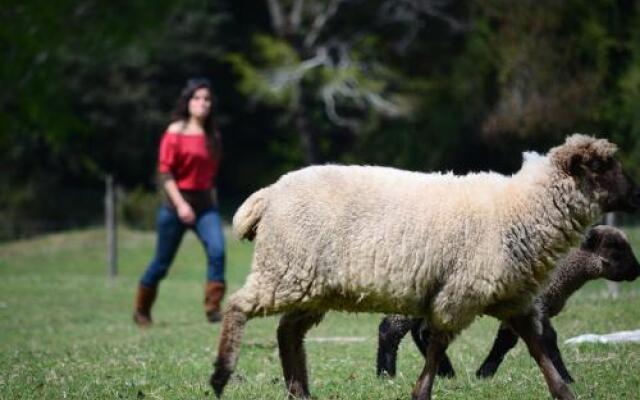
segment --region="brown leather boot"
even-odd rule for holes
[[[152,323],[151,312],[151,308],[157,296],[157,288],[148,288],[139,284],[135,300],[133,319],[136,324],[140,327],[149,327]]]
[[[220,306],[221,301],[225,293],[225,283],[217,281],[211,281],[206,283],[205,290],[204,306],[206,315],[208,321],[212,323],[219,322],[222,317],[220,311],[221,307]]]

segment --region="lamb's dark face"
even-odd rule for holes
[[[620,162],[611,157],[604,158],[596,156],[577,158],[574,162],[573,169],[574,175],[583,180],[589,191],[598,194],[598,200],[603,212],[621,211],[626,212],[633,212],[640,209],[640,188],[633,180],[623,169]]]
[[[614,281],[632,281],[640,276],[640,266],[626,237],[623,232],[616,228],[605,226],[597,226],[589,231],[582,245],[583,249],[590,251],[599,256],[601,261],[601,269],[600,273],[601,277]]]

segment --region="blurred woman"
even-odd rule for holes
[[[151,309],[158,292],[158,285],[168,272],[186,229],[193,230],[204,247],[207,258],[207,269],[204,302],[207,321],[216,322],[220,320],[220,304],[225,292],[224,268],[225,264],[225,248],[221,220],[218,210],[215,184],[221,158],[221,138],[212,113],[212,90],[208,79],[189,79],[182,91],[159,146],[158,169],[163,200],[157,215],[157,241],[155,255],[141,278],[135,299],[134,322],[143,327],[152,324]]]

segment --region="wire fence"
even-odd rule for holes
[[[39,235],[103,225],[104,221],[104,201],[105,191],[103,187],[89,188],[66,188],[53,188],[45,193],[31,194],[27,196],[21,196],[13,193],[5,194],[5,198],[0,201],[2,205],[0,209],[0,241],[7,241],[27,238]]]
[[[0,226],[0,241],[7,241],[27,238],[39,235],[105,225],[105,212],[104,199],[105,193],[98,192],[93,195],[93,204],[89,206],[83,206],[81,210],[71,206],[69,211],[57,210],[55,217],[33,217],[29,216],[23,217],[9,216],[4,213],[0,212],[0,218],[3,222]],[[157,206],[156,193],[149,193],[146,199],[118,189],[117,194],[117,214],[118,222],[124,226],[140,229],[152,230]],[[623,227],[640,226],[640,215],[631,215],[615,213],[615,222],[605,219],[600,222]],[[227,214],[232,215],[234,205],[223,205]]]
[[[101,226],[105,226],[105,191],[93,191],[89,196],[84,190],[81,196],[71,193],[67,193],[67,200],[48,206],[46,210],[39,209],[38,212],[30,213],[25,209],[29,206],[20,207],[20,212],[11,213],[6,210],[0,210],[0,242],[18,240],[40,235]],[[138,190],[126,191],[116,186],[114,211],[118,225],[139,230],[154,230],[156,215],[160,200],[158,194],[152,190]],[[229,223],[234,212],[246,196],[226,196],[219,205],[224,222]],[[83,202],[73,201],[76,197],[84,197]]]
[[[97,218],[93,221],[88,221],[83,218],[76,219],[71,216],[65,220],[55,219],[34,220],[26,221],[18,221],[0,226],[0,241],[6,241],[22,239],[45,234],[85,228],[93,226],[101,226],[102,222]]]

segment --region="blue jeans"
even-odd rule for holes
[[[156,220],[157,230],[157,241],[155,255],[142,277],[140,281],[141,285],[150,288],[155,288],[158,284],[167,274],[186,230],[193,229],[205,249],[207,260],[207,281],[217,281],[224,282],[225,248],[221,219],[217,209],[211,208],[202,211],[196,215],[196,219],[194,225],[186,225],[179,218],[175,210],[162,205],[158,211]]]

